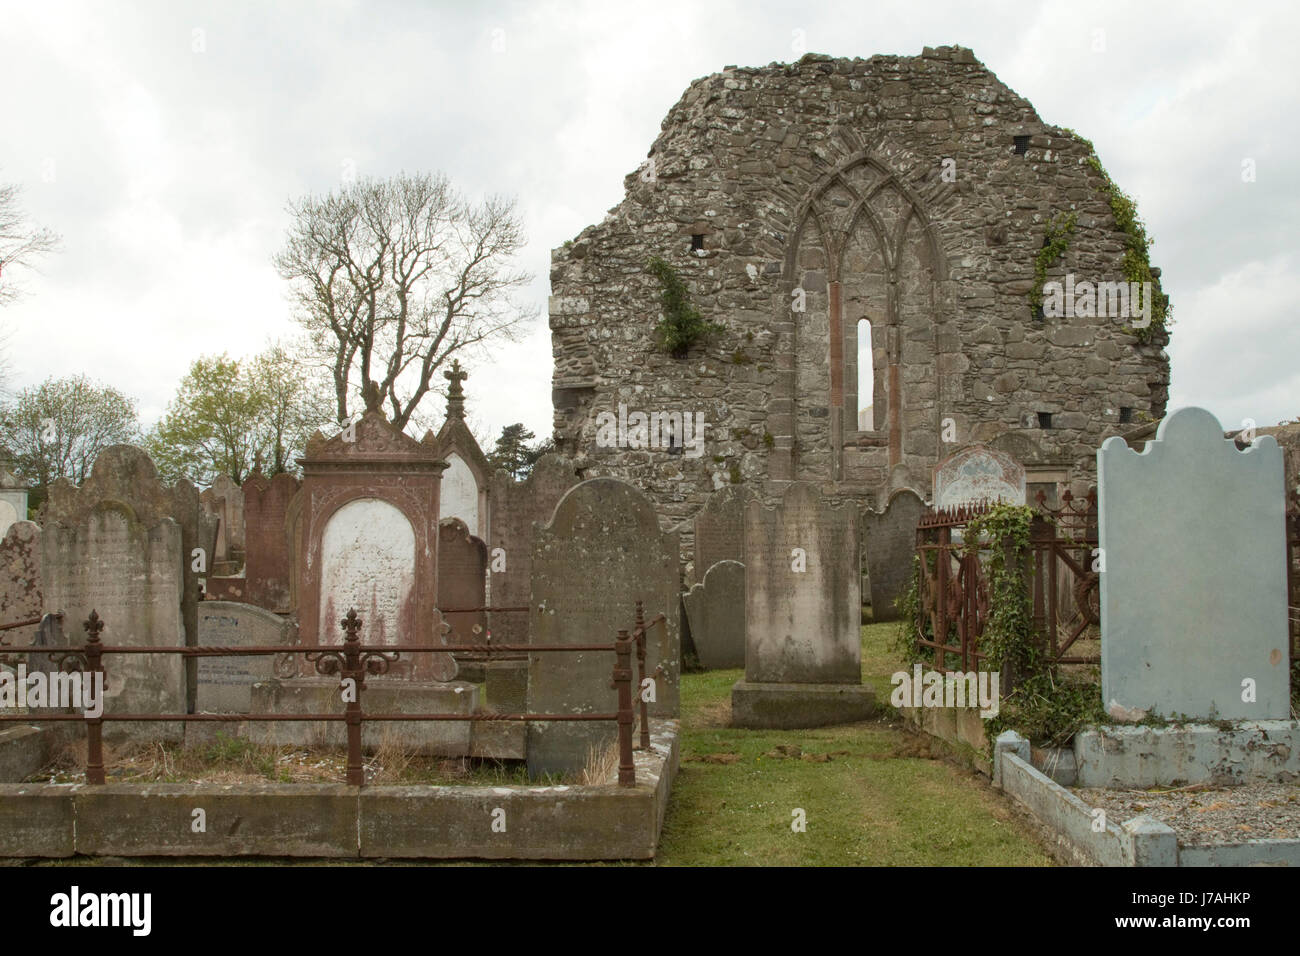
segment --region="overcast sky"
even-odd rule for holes
[[[439,169],[471,197],[497,191],[517,196],[531,238],[521,265],[536,276],[526,298],[540,313],[527,338],[470,369],[468,412],[480,437],[521,419],[541,437],[551,432],[549,333],[545,316],[550,251],[621,201],[623,177],[643,161],[666,113],[692,80],[734,65],[796,60],[803,49],[837,56],[918,55],[924,45],[961,44],[1036,108],[1044,122],[1070,127],[1092,140],[1116,182],[1138,199],[1174,309],[1171,406],[1203,404],[1231,428],[1249,416],[1262,425],[1300,416],[1300,336],[1292,289],[1300,246],[1300,68],[1294,42],[1300,15],[1290,4],[1078,3],[738,3],[717,0],[641,3],[68,3],[24,0],[0,4],[0,75],[5,91],[0,131],[0,181],[19,183],[30,218],[62,234],[64,248],[23,280],[26,296],[0,313],[13,332],[9,347],[18,385],[86,372],[136,397],[147,425],[161,414],[193,359],[202,354],[250,355],[294,330],[282,282],[269,261],[285,236],[289,198],[337,188],[348,167],[365,177]],[[1242,182],[1246,159],[1255,161],[1256,182]]]

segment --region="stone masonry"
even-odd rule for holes
[[[627,196],[606,218],[552,252],[550,323],[552,331],[554,421],[559,452],[576,458],[580,476],[613,475],[633,482],[650,494],[666,527],[691,517],[716,488],[746,482],[772,501],[789,480],[813,481],[828,493],[880,507],[893,487],[929,488],[934,465],[964,445],[1022,438],[1065,467],[1065,483],[1095,481],[1095,450],[1105,438],[1165,413],[1169,375],[1166,331],[1157,327],[1145,345],[1117,317],[1036,317],[1028,299],[1050,220],[1073,210],[1078,220],[1064,253],[1048,269],[1047,280],[1123,281],[1124,234],[1118,230],[1103,176],[1088,162],[1092,148],[1074,132],[1050,125],[963,47],[938,47],[919,56],[837,59],[811,54],[794,64],[726,70],[694,82],[669,113],[642,166],[625,178]],[[702,412],[707,423],[703,452],[597,446],[597,415],[627,411]],[[659,281],[646,270],[652,256],[667,261],[689,288],[691,304],[725,330],[677,359],[657,348],[653,332],[662,315]],[[860,319],[870,321],[873,396],[858,398],[858,332]],[[858,419],[859,405],[872,407],[873,420]],[[802,292],[805,311],[792,311]]]

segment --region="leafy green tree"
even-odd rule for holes
[[[0,410],[0,417],[5,443],[14,461],[16,472],[33,485],[32,503],[43,501],[48,484],[61,477],[80,485],[89,474],[95,458],[102,449],[115,444],[136,442],[141,437],[135,401],[117,390],[80,375],[61,379],[49,378],[40,385],[21,390],[13,401]]]
[[[328,420],[333,402],[317,385],[318,379],[285,348],[275,344],[262,353],[242,362],[224,355],[199,357],[190,367],[166,413],[146,438],[146,446],[164,476],[171,481],[183,476],[200,485],[209,485],[218,473],[228,474],[236,483],[242,483],[256,467],[270,475],[295,469],[293,458],[301,453],[309,435]]]

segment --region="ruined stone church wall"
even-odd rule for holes
[[[608,473],[634,482],[649,493],[666,525],[691,517],[714,489],[740,480],[771,496],[785,479],[821,481],[827,490],[871,500],[881,496],[901,463],[907,483],[925,490],[935,463],[962,445],[1019,432],[1078,479],[1091,477],[1100,441],[1140,421],[1164,414],[1169,374],[1162,330],[1144,346],[1115,318],[1034,318],[1027,297],[1049,220],[1072,209],[1078,224],[1048,278],[1123,280],[1124,235],[1117,230],[1103,176],[1089,164],[1090,147],[1070,131],[1044,124],[1032,107],[963,49],[942,47],[918,57],[804,58],[798,64],[727,70],[694,82],[669,113],[643,167],[626,176],[627,197],[605,219],[552,253],[550,320],[553,341],[555,424],[560,451],[576,458],[585,478]],[[630,410],[700,412],[708,426],[701,453],[597,446],[597,415]],[[679,360],[655,348],[653,331],[662,314],[659,281],[645,269],[651,256],[666,260],[688,286],[693,307],[726,329]],[[857,319],[871,319],[876,428],[857,430]],[[792,311],[793,297],[801,290],[805,312]],[[1039,413],[1051,414],[1051,428],[1039,428]],[[942,441],[947,419],[953,444]]]

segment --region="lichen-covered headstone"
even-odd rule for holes
[[[707,669],[739,668],[745,665],[745,566],[738,561],[724,560],[716,563],[707,570],[702,583],[694,585],[683,597],[692,639],[700,664]]]
[[[898,616],[895,601],[906,589],[911,578],[916,542],[916,526],[926,507],[920,496],[909,488],[892,493],[883,512],[867,511],[863,516],[863,553],[868,570],[873,622],[894,621]]]
[[[744,562],[745,505],[755,494],[743,484],[728,486],[714,493],[694,518],[694,581],[701,581],[708,570],[721,561]]]
[[[1286,548],[1284,533],[1285,491],[1281,450],[1271,436],[1258,437],[1253,446],[1239,452],[1213,415],[1200,408],[1184,408],[1167,417],[1141,453],[1133,452],[1119,436],[1108,439],[1098,452],[1098,497],[1101,570],[1102,689],[1104,702],[1114,716],[1133,720],[1146,713],[1229,719],[1283,719],[1289,716]]]
[[[528,605],[533,547],[537,527],[549,521],[560,498],[579,481],[572,462],[554,454],[546,454],[537,461],[526,480],[518,482],[503,470],[498,470],[490,481],[489,580],[490,601],[493,607],[515,607]],[[530,614],[512,611],[489,614],[488,626],[495,644],[525,644],[529,638]]]
[[[41,529],[32,522],[20,521],[10,526],[0,537],[0,624],[7,624],[41,617],[43,608],[41,575]],[[38,625],[27,626],[0,631],[0,643],[12,646],[25,646],[31,643]]]
[[[168,516],[149,528],[138,520],[133,508],[119,501],[102,501],[70,526],[57,522],[46,525],[41,536],[43,589],[46,608],[65,612],[63,630],[67,643],[77,647],[85,641],[83,623],[94,609],[105,624],[101,638],[103,645],[184,647],[186,634],[182,617],[183,563],[181,527]],[[103,657],[106,676],[105,713],[186,713],[185,658],[172,654],[107,654]],[[105,723],[105,740],[180,740],[183,736],[181,723]]]
[[[677,533],[662,533],[652,504],[637,488],[614,478],[593,478],[574,487],[560,501],[548,526],[538,529],[532,557],[531,614],[532,645],[613,644],[619,629],[633,629],[636,600],[643,601],[646,620],[665,613],[666,625],[648,629],[646,674],[653,675],[655,701],[648,706],[651,716],[677,716],[679,709],[680,644],[678,626],[679,590]],[[533,713],[614,713],[617,708],[617,692],[610,686],[616,656],[610,651],[532,654],[529,669],[528,710]],[[530,774],[580,771],[593,750],[599,753],[617,738],[614,722],[529,723],[528,762]]]
[[[746,607],[747,629],[746,680],[750,682],[811,683],[860,683],[860,588],[858,518],[852,504],[829,505],[811,483],[792,482],[775,509],[750,500],[746,513]]]
[[[199,606],[199,645],[226,647],[286,645],[293,643],[295,636],[291,625],[285,618],[260,608],[236,602],[204,601]],[[218,657],[199,658],[196,713],[249,713],[251,690],[255,682],[273,679],[274,656]]]

